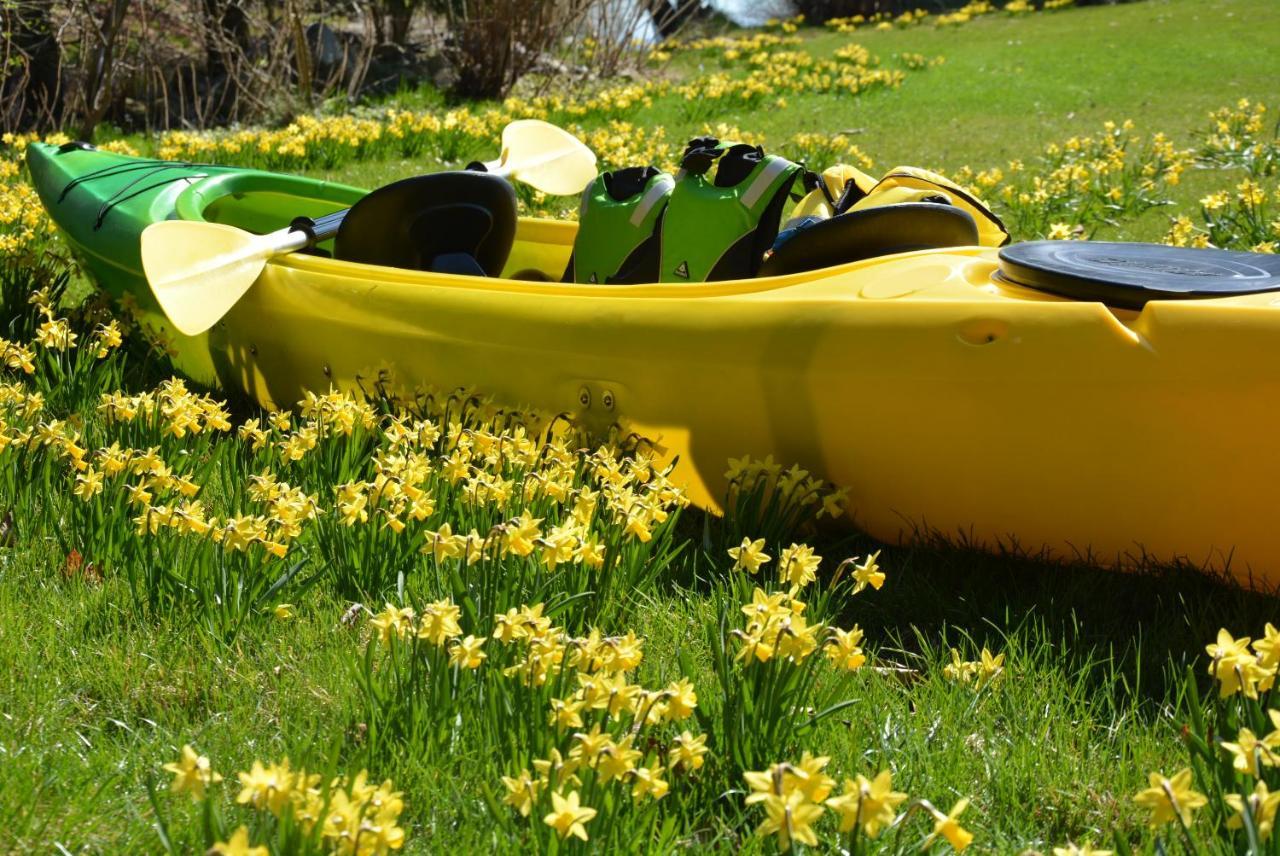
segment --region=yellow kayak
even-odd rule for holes
[[[936,534],[964,544],[1115,565],[1185,560],[1259,585],[1280,582],[1280,527],[1276,523],[1280,452],[1270,433],[1280,421],[1280,290],[1272,269],[1223,297],[1173,293],[1129,283],[1082,300],[1064,296],[1051,277],[1035,283],[1036,259],[993,249],[957,247],[884,255],[790,275],[701,284],[612,286],[560,284],[577,228],[571,223],[521,218],[502,276],[485,278],[382,267],[298,252],[274,259],[248,294],[206,335],[175,338],[180,367],[198,380],[247,393],[268,408],[290,408],[306,390],[367,388],[380,376],[395,388],[472,386],[502,401],[571,413],[598,427],[615,423],[652,439],[672,458],[696,503],[715,509],[729,457],[771,455],[850,489],[848,515],[857,525],[886,542]],[[149,223],[169,218],[206,219],[260,232],[352,205],[366,193],[358,189],[255,171],[138,161],[93,150],[31,146],[29,162],[43,201],[92,275],[116,295],[133,294],[158,328],[167,325],[150,296],[138,259],[139,232]],[[1192,277],[1186,258],[1141,262],[1098,244],[1093,261],[1113,271]]]

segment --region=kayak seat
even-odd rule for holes
[[[911,202],[878,206],[846,212],[798,230],[766,259],[759,272],[759,276],[777,276],[813,270],[891,254],[930,249],[978,245],[979,239],[976,222],[968,212],[952,205],[930,202]]]
[[[1140,310],[1149,300],[1172,300],[1239,296],[1280,290],[1280,256],[1276,255],[1214,249],[1181,248],[1154,244],[1078,241],[1032,241],[1001,248],[998,277],[1015,284],[1082,301],[1100,302],[1114,307]]]
[[[410,178],[379,188],[358,201],[344,218],[334,241],[334,257],[345,261],[443,273],[499,277],[513,246],[517,219],[516,195],[510,184],[500,177],[475,171],[451,171]]]

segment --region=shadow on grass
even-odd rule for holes
[[[969,660],[985,645],[996,653],[1010,647],[1051,660],[1053,668],[1076,676],[1095,691],[1117,694],[1116,702],[1176,706],[1184,689],[1188,664],[1202,677],[1201,692],[1209,689],[1205,648],[1223,627],[1236,636],[1259,636],[1266,622],[1280,623],[1280,596],[1275,585],[1246,590],[1225,574],[1209,574],[1189,564],[1165,567],[1148,563],[1127,571],[1108,570],[1085,559],[1065,563],[1023,553],[992,554],[936,534],[913,546],[887,545],[861,534],[796,535],[814,545],[829,575],[845,558],[882,550],[879,561],[888,578],[881,591],[867,589],[841,606],[836,619],[843,627],[857,622],[885,660],[899,660],[910,666],[947,657],[947,646],[956,647]],[[708,579],[726,572],[727,529],[717,519],[692,510],[681,522],[682,535],[703,546],[696,564],[672,580],[681,587],[703,590]]]
[[[1082,561],[1065,563],[1024,555],[995,555],[934,540],[915,547],[884,546],[864,537],[843,544],[857,553],[882,548],[881,562],[889,576],[883,590],[864,592],[846,606],[843,618],[860,623],[870,638],[893,639],[909,653],[919,653],[918,639],[945,639],[957,647],[967,637],[974,649],[961,651],[968,658],[985,645],[996,651],[1004,649],[1007,636],[1029,632],[1050,644],[1066,670],[1087,670],[1102,689],[1131,693],[1134,701],[1174,701],[1190,663],[1201,673],[1206,662],[1205,647],[1223,626],[1236,635],[1258,636],[1265,624],[1280,617],[1280,601],[1274,588],[1250,592],[1222,574],[1209,574],[1191,566],[1145,566],[1129,571],[1108,570]]]

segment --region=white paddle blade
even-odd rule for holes
[[[187,335],[196,335],[209,329],[228,312],[258,278],[268,257],[273,254],[271,244],[252,234],[230,226],[204,222],[174,220],[155,223],[144,229],[141,236],[141,257],[146,278],[163,311],[178,330]]]
[[[557,126],[540,120],[527,119],[514,121],[504,128],[502,136],[502,155],[494,172],[517,179],[551,195],[578,195],[597,176],[596,155],[573,135]]]

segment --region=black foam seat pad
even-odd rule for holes
[[[925,202],[912,202],[879,206],[847,212],[798,231],[766,260],[760,270],[760,276],[776,276],[818,269],[884,255],[928,249],[978,245],[979,239],[976,223],[969,213],[951,205]]]
[[[517,220],[516,196],[510,184],[500,177],[475,171],[454,171],[409,178],[375,190],[356,203],[346,215],[335,238],[334,255],[340,260],[412,269],[499,276],[512,250]]]
[[[1149,300],[1203,299],[1280,291],[1280,256],[1228,250],[1171,247],[1157,244],[1077,241],[1035,241],[1011,245],[1000,250],[1000,276],[1017,284],[1078,300],[1100,302],[1119,308],[1141,309]]]

